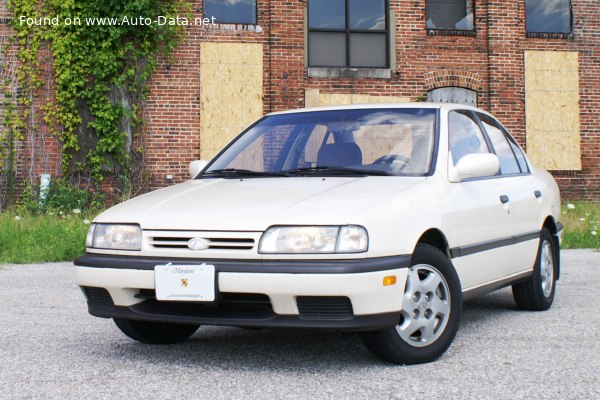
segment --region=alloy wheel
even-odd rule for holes
[[[395,329],[404,341],[412,346],[421,347],[429,345],[437,340],[444,331],[449,319],[451,307],[450,290],[448,284],[441,273],[435,268],[429,265],[421,264],[411,267],[409,271],[403,300],[402,319]]]

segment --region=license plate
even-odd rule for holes
[[[170,301],[182,301],[211,302],[215,300],[215,266],[206,264],[198,265],[172,265],[168,264],[155,266],[155,287],[157,300]]]

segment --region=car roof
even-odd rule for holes
[[[476,107],[462,104],[450,103],[418,102],[409,102],[405,103],[379,103],[357,104],[303,108],[302,108],[270,113],[266,115],[277,115],[324,111],[352,110],[367,109],[415,109],[419,108],[426,109],[439,109],[443,111],[449,111],[458,109],[463,110],[469,110],[481,112],[488,114],[487,112]]]

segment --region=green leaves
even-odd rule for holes
[[[123,178],[126,185],[131,171],[132,154],[138,154],[141,145],[132,146],[131,138],[138,135],[143,126],[141,105],[148,91],[148,81],[154,71],[159,54],[168,55],[176,49],[184,34],[181,26],[86,24],[86,19],[103,18],[150,18],[154,21],[158,15],[169,16],[186,15],[191,7],[182,0],[134,0],[125,2],[118,0],[92,0],[88,1],[60,0],[10,0],[9,7],[13,15],[31,17],[58,16],[59,25],[19,25],[19,18],[13,18],[17,51],[20,66],[17,75],[23,93],[19,100],[20,105],[31,106],[31,101],[42,86],[48,84],[41,61],[45,48],[50,50],[55,90],[54,98],[42,108],[44,121],[61,142],[65,176],[86,171],[99,186],[107,174]],[[65,24],[66,19],[82,24]],[[22,122],[32,124],[21,115]],[[86,151],[83,157],[78,156],[80,151]]]

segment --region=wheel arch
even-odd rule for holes
[[[556,235],[558,230],[557,225],[553,217],[551,216],[547,216],[543,223],[542,228],[547,228],[550,232],[552,235]]]
[[[435,228],[431,228],[424,232],[420,237],[417,242],[416,246],[422,244],[426,244],[434,247],[438,249],[450,259],[451,258],[450,249],[446,237],[440,230]]]
[[[542,229],[545,228],[549,230],[552,236],[554,243],[556,251],[555,255],[556,267],[556,274],[557,272],[556,280],[559,280],[560,276],[560,241],[558,235],[558,226],[553,216],[547,216],[542,226]]]

